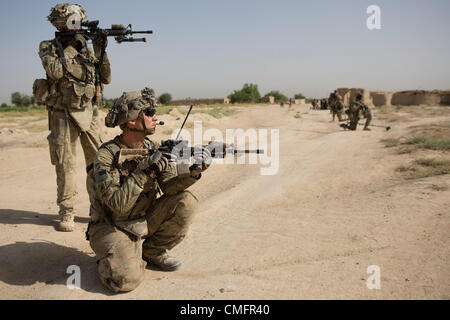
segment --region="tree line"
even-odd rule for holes
[[[259,91],[257,84],[247,83],[239,90],[234,90],[233,94],[227,95],[231,103],[258,103],[267,102],[269,96],[273,96],[276,103],[288,102],[289,98],[278,90],[273,90],[267,93],[262,97]],[[11,93],[11,103],[17,107],[24,107],[32,105],[42,105],[41,103],[37,103],[32,95],[28,95],[17,92]],[[157,99],[158,103],[164,105],[168,105],[172,100],[172,95],[169,93],[162,93]],[[103,104],[105,108],[111,108],[117,99],[109,99],[103,98]],[[295,94],[294,99],[306,99],[304,95],[300,93]],[[9,107],[4,102],[0,107]],[[153,95],[155,95],[155,91],[151,89]]]
[[[242,89],[238,90],[234,90],[233,94],[227,95],[231,103],[256,103],[267,102],[269,97],[273,95],[275,102],[279,103],[289,101],[288,97],[277,90],[273,90],[267,93],[262,97],[258,89],[258,84],[247,83],[243,85]],[[304,95],[300,93],[294,95],[294,99],[307,99]]]
[[[13,106],[18,107],[27,107],[31,105],[43,105],[43,104],[35,101],[33,95],[29,95],[23,94],[19,92],[15,92],[11,94],[11,102]],[[170,103],[172,99],[171,93],[163,93],[157,99],[159,103],[165,105]],[[105,108],[111,108],[114,104],[117,98],[110,99],[104,98],[103,100],[103,104]],[[5,103],[0,104],[0,108],[9,107],[9,105]],[[151,89],[153,95],[156,93]]]

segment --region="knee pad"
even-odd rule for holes
[[[143,279],[144,273],[144,268],[129,268],[121,264],[115,263],[115,261],[107,257],[102,259],[98,261],[98,271],[101,281],[106,287],[114,292],[128,292],[133,290],[139,286]],[[143,260],[141,264],[144,264]]]

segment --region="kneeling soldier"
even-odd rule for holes
[[[145,89],[141,91],[124,93],[117,101],[106,117],[105,124],[109,127],[121,126],[122,134],[101,146],[94,161],[94,170],[90,173],[91,202],[90,211],[91,221],[86,235],[96,255],[99,275],[103,284],[114,292],[124,292],[134,290],[143,279],[146,263],[165,271],[175,271],[182,264],[166,253],[183,240],[196,210],[198,200],[186,189],[201,178],[201,172],[208,168],[212,160],[210,151],[203,149],[194,158],[197,165],[189,167],[189,164],[178,163],[173,156],[158,151],[158,145],[147,137],[155,132],[158,119],[155,114],[156,100],[149,90]]]

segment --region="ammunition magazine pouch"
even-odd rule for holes
[[[45,103],[46,100],[49,95],[49,87],[47,79],[36,79],[33,84],[33,95],[36,101],[40,103]]]
[[[33,84],[33,95],[36,102],[45,104],[46,105],[50,107],[55,105],[57,100],[57,94],[56,85],[55,83],[51,84],[51,82],[47,79],[36,79]]]

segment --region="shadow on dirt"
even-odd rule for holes
[[[72,265],[80,266],[80,285],[81,289],[92,293],[101,293],[107,295],[113,295],[102,284],[98,278],[95,258],[74,248],[59,245],[55,243],[38,241],[40,242],[18,242],[11,244],[0,246],[0,280],[10,285],[19,286],[29,286],[39,283],[43,283],[54,286],[66,286],[68,279],[73,273],[67,273],[68,267]]]
[[[43,214],[36,212],[18,210],[8,209],[0,209],[0,224],[9,224],[13,225],[18,224],[31,224],[47,226],[51,226],[56,229],[58,221],[58,214]],[[75,217],[75,222],[82,223],[89,223],[89,218],[85,217]]]

